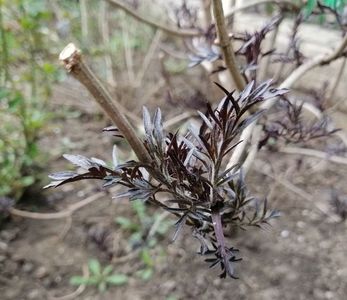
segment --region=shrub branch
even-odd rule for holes
[[[234,52],[226,27],[222,3],[220,0],[212,0],[213,8],[213,13],[215,21],[220,46],[223,54],[223,58],[228,69],[233,79],[238,90],[240,91],[244,88],[246,83],[239,70],[237,65],[236,58]]]
[[[140,15],[134,11],[134,9],[128,7],[128,6],[117,0],[105,0],[103,1],[107,1],[112,5],[124,11],[124,12],[132,17],[138,21],[139,21],[148,25],[156,29],[159,29],[167,33],[175,36],[186,37],[193,37],[200,36],[203,34],[201,31],[195,30],[179,29],[171,28],[163,24],[156,22],[145,17]]]
[[[60,54],[59,58],[68,72],[88,89],[88,90],[93,96],[95,100],[118,128],[128,142],[140,161],[147,163],[150,161],[148,153],[144,146],[138,137],[135,131],[128,121],[122,113],[120,108],[115,104],[110,94],[89,67],[83,62],[81,52],[73,43],[68,44]]]
[[[309,71],[318,66],[326,65],[339,58],[344,54],[344,51],[347,46],[347,35],[345,35],[343,39],[336,49],[329,54],[325,55],[319,55],[303,64],[293,71],[282,83],[279,88],[290,88],[303,76]],[[227,168],[237,163],[239,163],[245,152],[247,143],[250,139],[255,128],[257,122],[254,122],[244,130],[241,135],[240,139],[242,142],[236,148],[229,162]],[[305,109],[313,114],[318,118],[322,118],[322,113],[313,105],[309,103],[302,103],[304,109]],[[260,107],[260,109],[270,109],[276,102],[276,98],[272,98],[263,103]],[[254,152],[252,155],[255,157]]]

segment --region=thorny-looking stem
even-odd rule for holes
[[[221,0],[212,0],[213,9],[213,13],[216,25],[217,32],[219,40],[219,44],[221,48],[223,54],[223,58],[228,69],[233,79],[238,90],[240,91],[244,88],[246,83],[239,70],[237,65],[236,58],[234,52],[226,27],[223,9]]]
[[[150,163],[150,158],[146,149],[138,137],[135,131],[128,121],[123,115],[119,108],[113,101],[110,94],[91,70],[82,60],[81,51],[73,44],[71,43],[66,46],[60,54],[59,58],[64,65],[65,69],[84,85],[93,96],[97,102],[114,123],[128,142],[140,161],[146,163]]]

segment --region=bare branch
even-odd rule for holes
[[[300,7],[298,6],[294,3],[290,1],[282,0],[255,0],[257,1],[247,2],[247,3],[240,6],[234,7],[229,13],[225,15],[226,20],[227,19],[231,17],[236,13],[250,8],[256,6],[268,4],[272,4],[276,5],[280,7],[287,7],[291,9],[292,11],[296,12],[300,10]]]
[[[85,86],[97,102],[114,123],[123,135],[130,145],[139,159],[143,162],[150,162],[149,154],[133,128],[123,114],[119,107],[114,103],[110,94],[88,66],[83,62],[81,52],[74,44],[69,43],[60,54],[59,58],[62,62],[66,70]]]
[[[42,213],[32,212],[21,210],[14,208],[9,208],[9,212],[11,215],[18,216],[26,218],[42,220],[46,220],[59,219],[66,218],[70,217],[73,213],[85,206],[99,199],[103,196],[105,196],[105,192],[99,192],[95,194],[94,194],[87,198],[69,206],[68,208],[64,210],[59,212],[49,213]]]
[[[225,22],[223,9],[221,0],[212,0],[213,8],[213,12],[217,31],[219,40],[219,44],[221,48],[223,54],[223,58],[228,69],[231,75],[238,90],[240,91],[244,88],[246,83],[239,70],[233,48],[227,31]]]
[[[152,27],[156,29],[159,29],[169,34],[182,37],[193,37],[200,36],[203,34],[201,31],[195,30],[184,30],[171,28],[165,25],[158,23],[138,14],[132,9],[127,6],[120,1],[116,0],[104,0],[102,1],[107,1],[114,6],[122,10],[127,14],[131,16],[135,19]]]
[[[328,100],[331,104],[333,100],[333,99],[338,88],[345,70],[347,59],[346,57],[344,57],[342,62],[340,66],[339,71],[333,84],[327,97]],[[333,106],[337,105],[336,104],[336,102],[335,102]]]
[[[327,160],[334,163],[347,165],[347,157],[344,157],[335,155],[331,155],[325,152],[320,151],[313,149],[302,148],[296,147],[286,147],[279,149],[279,152],[290,154],[294,154],[301,155],[310,156],[318,158]]]

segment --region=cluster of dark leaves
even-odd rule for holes
[[[258,67],[261,60],[265,57],[271,55],[274,63],[280,61],[287,62],[300,61],[304,58],[299,50],[298,43],[296,39],[297,28],[295,26],[293,35],[289,47],[292,51],[288,50],[288,54],[277,53],[275,48],[269,50],[264,52],[262,49],[264,41],[269,33],[277,28],[281,23],[284,15],[280,14],[271,19],[268,23],[258,30],[252,33],[233,34],[232,39],[235,41],[241,43],[241,46],[236,50],[235,55],[242,56],[245,58],[245,62],[242,67],[241,71],[247,82],[254,80],[256,80]],[[210,39],[205,41],[201,39],[193,45],[195,50],[195,52],[189,56],[189,67],[193,67],[202,63],[205,61],[210,62],[222,59],[219,48],[213,45]],[[213,73],[217,72],[224,71],[226,67],[219,67],[218,69],[213,71]],[[216,36],[214,31],[214,40]]]
[[[332,189],[331,192],[331,204],[333,207],[337,215],[338,214],[342,219],[342,220],[346,220],[347,218],[347,196],[345,195],[341,195],[336,189]]]
[[[300,66],[303,62],[305,58],[303,54],[300,49],[300,40],[298,36],[299,29],[304,20],[304,15],[303,13],[299,13],[294,20],[294,22],[290,37],[289,43],[287,49],[285,53],[274,53],[273,56],[273,62],[289,63],[293,63],[297,66],[296,67]]]
[[[195,28],[198,26],[196,26],[198,19],[198,9],[190,6],[188,5],[186,0],[184,0],[181,4],[180,6],[173,8],[173,11],[175,18],[176,23],[178,28]]]
[[[79,155],[63,155],[66,159],[81,168],[84,172],[74,172],[68,171],[55,173],[49,176],[54,180],[48,187],[56,187],[66,183],[86,179],[98,179],[103,180],[105,188],[116,184],[124,185],[127,189],[116,197],[126,197],[130,200],[143,200],[168,211],[177,217],[176,228],[173,239],[175,239],[183,226],[187,225],[192,227],[194,237],[201,241],[200,254],[213,257],[206,260],[213,266],[219,265],[222,271],[220,277],[235,277],[234,268],[234,263],[239,260],[236,256],[237,250],[232,247],[226,245],[223,229],[227,226],[237,226],[243,228],[250,226],[260,227],[279,214],[267,209],[266,201],[261,204],[258,200],[248,195],[247,186],[241,169],[237,164],[226,169],[226,160],[237,145],[236,138],[246,127],[260,117],[263,111],[256,112],[250,115],[250,109],[260,102],[283,94],[287,91],[271,88],[271,81],[264,82],[258,86],[252,81],[237,97],[220,86],[226,95],[215,110],[208,103],[205,113],[198,112],[203,122],[198,130],[191,129],[184,136],[177,133],[167,133],[163,130],[161,110],[157,109],[153,118],[145,107],[143,113],[145,135],[144,144],[151,158],[151,164],[132,160],[120,165],[114,158],[114,167],[109,167],[102,161],[94,158],[90,159]]]
[[[266,24],[259,30],[252,33],[247,32],[239,36],[234,36],[235,40],[239,40],[242,41],[242,45],[236,52],[237,55],[241,55],[245,57],[247,63],[243,66],[242,73],[245,75],[248,71],[250,74],[250,79],[255,81],[257,72],[259,60],[261,58],[274,53],[276,49],[271,49],[263,53],[261,48],[262,44],[265,39],[267,34],[277,28],[280,24],[283,19],[281,14],[274,17]]]
[[[281,139],[288,143],[299,143],[306,142],[313,139],[330,136],[335,133],[339,129],[331,129],[328,120],[325,116],[317,121],[315,121],[308,123],[302,119],[302,108],[303,104],[299,105],[296,105],[292,103],[283,96],[282,96],[279,104],[281,113],[277,115],[276,120],[264,123],[263,129],[266,135],[261,144],[263,144],[270,138],[277,140]]]

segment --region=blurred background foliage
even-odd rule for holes
[[[20,199],[26,188],[33,185],[38,187],[42,186],[41,178],[42,168],[48,161],[43,149],[39,147],[38,142],[45,130],[48,120],[54,116],[48,106],[48,100],[52,92],[52,86],[66,76],[59,66],[57,60],[58,55],[63,45],[69,41],[76,41],[88,55],[92,55],[94,59],[94,65],[100,76],[111,84],[114,84],[113,72],[125,68],[124,52],[133,49],[144,54],[150,43],[153,30],[130,19],[122,12],[112,14],[109,20],[113,32],[123,28],[122,34],[109,34],[108,29],[104,27],[104,17],[108,13],[105,1],[89,1],[87,10],[85,1],[11,0],[0,0],[0,118],[1,122],[0,131],[0,197],[6,196],[16,200]],[[134,76],[130,75],[130,79],[134,81]],[[129,80],[127,75],[125,81]]]
[[[18,200],[25,188],[37,182],[39,168],[44,162],[44,156],[38,148],[37,142],[44,127],[50,115],[47,109],[47,101],[51,91],[51,84],[60,78],[57,67],[53,62],[56,56],[55,46],[58,39],[52,32],[50,24],[54,19],[53,14],[45,1],[1,0],[0,5],[0,33],[1,55],[0,116],[1,121],[0,134],[0,176],[1,180],[0,191],[0,196],[6,195]]]

